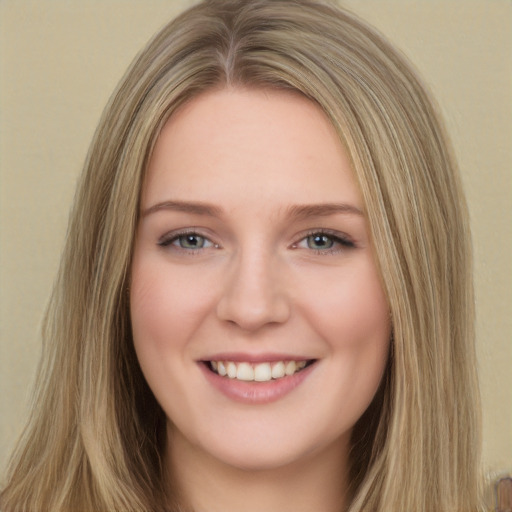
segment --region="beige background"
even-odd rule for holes
[[[29,393],[40,351],[39,326],[58,263],[75,182],[103,105],[135,53],[171,16],[193,2],[183,0],[0,0],[0,185],[0,279],[0,473],[27,414]],[[484,464],[490,471],[512,471],[512,225],[511,221],[512,199],[512,2],[508,0],[349,0],[344,3],[379,28],[409,56],[428,82],[440,102],[459,157],[471,210],[475,244],[479,355],[484,413]]]

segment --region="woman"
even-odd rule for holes
[[[11,478],[1,500],[2,510],[349,510],[478,510],[478,462],[479,432],[473,337],[471,267],[467,213],[456,168],[431,100],[407,64],[381,37],[350,14],[323,3],[287,0],[243,2],[205,1],[181,15],[158,34],[132,65],[107,107],[91,147],[75,201],[61,267],[45,324],[45,356],[39,373],[35,412],[11,465]]]

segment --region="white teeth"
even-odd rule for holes
[[[271,367],[270,363],[263,363],[256,365],[254,369],[254,380],[259,382],[270,381],[272,377],[272,374]]]
[[[285,369],[285,374],[288,376],[292,375],[296,372],[297,368],[295,361],[290,361],[286,364]]]
[[[272,368],[272,378],[277,379],[277,378],[281,378],[285,376],[285,366],[284,362],[277,362]]]
[[[306,367],[307,362],[304,360],[299,361],[280,361],[272,363],[268,362],[253,364],[246,362],[236,363],[232,361],[210,361],[210,365],[211,369],[222,377],[226,376],[231,379],[235,379],[245,381],[267,382],[273,379],[277,379],[292,375]]]
[[[228,362],[226,367],[227,371],[227,376],[230,378],[236,378],[237,372],[237,366],[232,362]]]
[[[239,380],[248,381],[253,381],[254,379],[254,370],[250,364],[248,363],[240,363],[238,366],[236,374],[236,378]]]
[[[222,376],[226,376],[227,375],[227,371],[223,362],[220,361],[216,363],[217,365],[217,370],[218,374]],[[212,362],[212,368],[214,363],[216,362]],[[215,368],[214,369],[215,371]]]

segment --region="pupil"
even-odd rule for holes
[[[332,241],[328,236],[324,235],[312,235],[310,238],[310,247],[315,248],[330,248],[332,245]]]
[[[185,235],[182,239],[182,245],[187,248],[195,248],[202,247],[201,239],[202,238],[196,235]]]

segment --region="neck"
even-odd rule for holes
[[[190,443],[178,432],[174,431],[168,438],[167,464],[173,488],[177,489],[182,510],[189,512],[276,512],[339,512],[344,510],[347,484],[347,463],[348,445],[346,440],[341,440],[335,448],[331,444],[325,451],[305,456],[302,460],[281,466],[262,469],[247,469],[234,467],[219,460]]]

